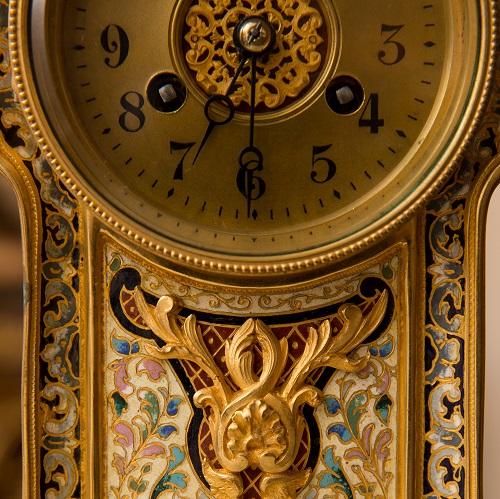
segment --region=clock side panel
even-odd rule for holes
[[[80,475],[86,448],[82,433],[81,418],[87,396],[85,392],[85,373],[80,373],[80,367],[85,365],[85,355],[80,355],[85,323],[84,311],[87,310],[83,290],[85,261],[80,258],[84,234],[81,230],[81,207],[69,192],[61,186],[53,171],[40,153],[11,91],[4,88],[0,93],[2,102],[1,117],[2,136],[0,140],[0,172],[6,174],[13,184],[20,200],[23,238],[24,284],[23,396],[23,494],[27,497],[38,497],[52,494],[56,491],[66,497],[75,494],[79,495],[83,487]]]
[[[481,497],[482,483],[482,438],[488,438],[482,432],[482,403],[484,395],[484,283],[486,278],[484,264],[486,218],[491,193],[498,184],[500,139],[498,126],[500,117],[500,77],[497,60],[492,87],[487,103],[487,110],[474,141],[466,152],[458,170],[438,196],[428,204],[423,222],[426,239],[424,251],[426,272],[425,293],[425,366],[425,398],[422,419],[425,424],[425,438],[420,443],[419,460],[423,465],[423,488],[419,490],[419,497]]]

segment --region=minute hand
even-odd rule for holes
[[[257,57],[253,55],[251,66],[251,88],[250,111],[250,126],[249,145],[250,149],[254,147],[254,140],[255,118],[256,96],[257,74]]]
[[[192,163],[194,165],[208,140],[216,126],[224,125],[228,123],[233,119],[235,112],[234,104],[229,97],[236,89],[236,83],[243,69],[249,58],[246,54],[242,54],[242,58],[234,76],[224,94],[216,94],[210,97],[206,102],[204,108],[204,113],[208,123],[205,133],[198,149]],[[216,103],[224,104],[228,109],[229,114],[219,121],[213,118],[210,107]]]
[[[249,145],[240,152],[239,161],[240,168],[236,179],[238,188],[247,201],[247,216],[250,217],[252,213],[252,202],[262,197],[266,189],[265,181],[257,174],[265,168],[263,164],[264,160],[262,152],[254,144],[255,115],[256,101],[257,69],[257,56],[252,56],[251,81],[250,114]]]

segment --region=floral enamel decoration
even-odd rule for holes
[[[388,296],[386,291],[382,292],[369,312],[364,314],[358,306],[350,304],[342,305],[338,312],[343,328],[333,336],[330,321],[324,320],[318,328],[311,327],[303,355],[289,371],[285,370],[289,346],[286,339],[279,340],[261,320],[248,319],[225,343],[225,357],[230,379],[226,379],[204,343],[195,316],[191,315],[184,320],[178,316],[178,309],[173,297],[163,296],[155,307],[149,306],[141,292],[136,288],[135,295],[136,303],[143,319],[151,330],[167,344],[161,347],[146,341],[143,349],[158,359],[181,359],[193,362],[203,368],[213,381],[213,386],[199,390],[193,399],[197,406],[210,410],[209,423],[218,463],[205,461],[202,467],[215,499],[240,498],[244,490],[240,473],[248,468],[260,469],[263,473],[259,486],[262,498],[295,498],[297,492],[308,482],[311,470],[295,471],[291,469],[300,444],[299,438],[306,423],[300,409],[306,404],[318,408],[323,398],[321,391],[307,382],[307,378],[315,369],[327,366],[349,372],[356,372],[366,367],[370,357],[369,351],[363,356],[348,357],[380,324],[387,308]],[[257,368],[261,359],[262,369]]]

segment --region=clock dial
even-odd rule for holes
[[[67,160],[76,167],[76,174],[90,189],[129,218],[175,244],[226,255],[270,258],[322,248],[336,248],[367,236],[402,213],[439,177],[452,153],[447,152],[463,117],[469,112],[471,90],[478,77],[472,70],[479,56],[479,47],[462,39],[474,39],[478,13],[474,2],[435,1],[365,2],[362,8],[353,8],[352,0],[242,1],[147,2],[147,7],[119,0],[81,0],[69,2],[34,2],[32,25],[35,66],[47,63],[37,82],[46,115]],[[49,45],[37,54],[37,40],[43,39],[44,19],[49,19]]]

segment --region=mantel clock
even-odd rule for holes
[[[498,76],[496,72],[495,0],[382,1],[320,0],[149,0],[140,3],[122,0],[2,0],[1,164],[23,200],[27,272],[25,410],[26,496],[35,497],[324,498],[478,497],[481,372],[482,235],[485,205],[498,176]]]

